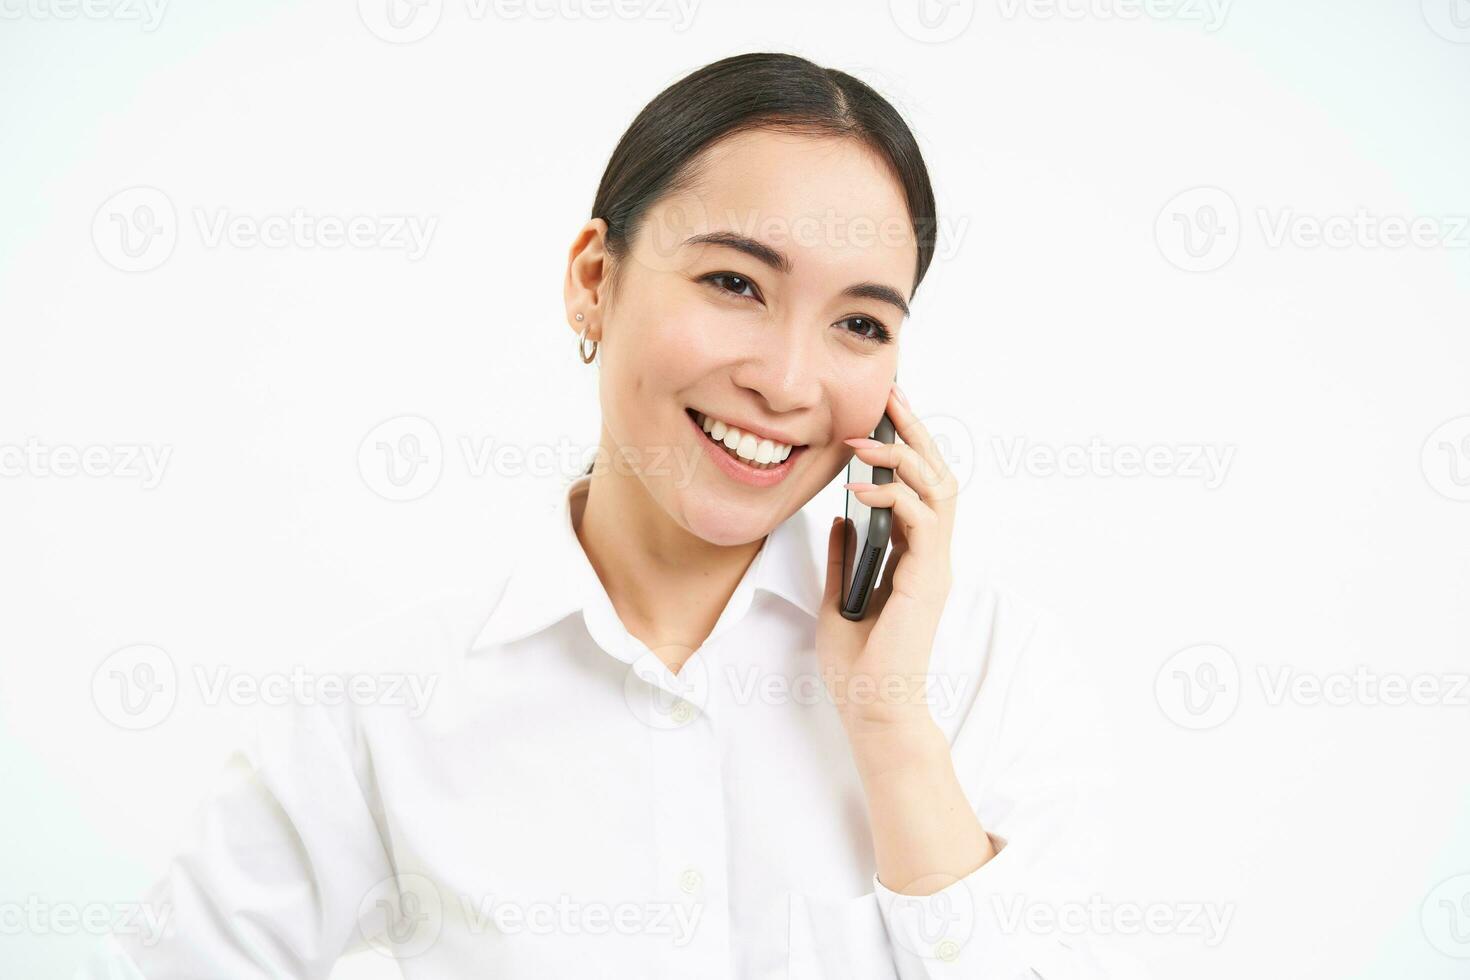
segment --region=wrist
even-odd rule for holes
[[[881,716],[866,713],[860,716],[843,714],[843,722],[858,770],[865,782],[873,779],[894,777],[923,779],[943,775],[953,770],[948,740],[924,706],[917,711],[888,713]]]

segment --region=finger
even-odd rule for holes
[[[823,598],[824,609],[837,603],[842,580],[843,564],[843,536],[851,522],[839,517],[834,519],[829,531],[826,577]]]
[[[855,526],[850,519],[843,517],[836,517],[829,531],[827,562],[827,575],[824,590],[823,605],[830,606],[842,602],[841,593],[845,583],[845,569],[846,555],[855,552],[857,547]]]
[[[902,443],[888,444],[871,439],[850,439],[846,441],[863,462],[875,467],[885,467],[893,470],[906,484],[915,489],[922,500],[932,505],[953,499],[943,481],[944,473],[933,469],[912,447]]]
[[[937,495],[939,499],[952,500],[958,495],[958,482],[951,472],[936,441],[911,408],[899,399],[896,385],[890,391],[886,411],[893,423],[899,437],[916,451],[928,466],[939,475],[939,488]]]
[[[923,502],[911,488],[902,483],[894,483],[879,485],[855,483],[846,485],[862,503],[874,508],[886,507],[891,509],[894,517],[903,524],[904,535],[909,547],[920,554],[947,558],[946,543],[941,539],[938,515],[935,510]]]

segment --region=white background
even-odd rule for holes
[[[1470,665],[1470,183],[1470,6],[1462,0],[1246,0],[1222,6],[1194,0],[932,3],[928,29],[911,2],[631,4],[625,16],[545,3],[519,15],[466,0],[429,1],[402,32],[387,27],[385,2],[128,4],[121,0],[0,0],[0,446],[11,447],[0,486],[0,840],[0,903],[81,907],[136,898],[190,829],[193,808],[258,706],[207,706],[187,679],[196,665],[259,675],[305,662],[326,639],[379,611],[462,585],[507,556],[495,542],[520,508],[542,506],[578,467],[535,475],[476,462],[478,451],[597,444],[596,371],[578,361],[560,297],[565,258],[617,138],[648,98],[696,66],[743,50],[787,50],[860,76],[893,100],[920,138],[939,197],[940,249],[905,332],[900,378],[916,409],[946,435],[963,478],[956,561],[1062,613],[1080,638],[1116,721],[1120,777],[1110,801],[1107,902],[1147,909],[1207,904],[1232,916],[1222,942],[1187,929],[1105,937],[1167,977],[1452,978],[1469,971],[1470,831],[1465,675]],[[186,679],[170,714],[144,731],[124,731],[92,697],[94,675],[113,652],[155,644]],[[421,256],[386,241],[332,248],[298,238],[278,248],[211,239],[212,221],[288,217],[298,209],[311,220],[407,217],[431,229]],[[442,475],[403,501],[359,447],[376,425],[405,415],[426,420]],[[52,927],[0,936],[0,975],[64,976],[92,939]],[[1389,704],[1354,689],[1337,703],[1275,693],[1281,677],[1324,681],[1359,670],[1374,679],[1423,677],[1432,704]],[[99,452],[104,475],[73,474],[15,455],[27,445]],[[177,238],[129,259],[116,220],[149,217]],[[1161,445],[1157,473],[1119,476],[1107,459]],[[1044,463],[1095,443],[1105,455],[1065,474]],[[132,450],[169,454],[160,474],[120,464]],[[368,953],[339,976],[386,976],[393,967]],[[1383,244],[1414,219],[1433,242]],[[810,504],[823,518],[841,506],[835,489]],[[1229,464],[1213,474],[1190,461],[1207,450]],[[1347,232],[1331,246],[1308,237],[1319,227]]]

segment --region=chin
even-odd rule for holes
[[[688,530],[709,543],[720,546],[735,546],[747,544],[760,539],[770,532],[778,522],[778,515],[771,512],[768,504],[738,502],[728,493],[710,492],[698,478],[691,486],[679,492],[683,495],[682,510]]]

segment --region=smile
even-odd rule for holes
[[[806,445],[794,445],[768,438],[767,439],[691,408],[685,411],[692,424],[699,430],[710,453],[722,470],[739,481],[759,486],[770,486],[782,480]]]

